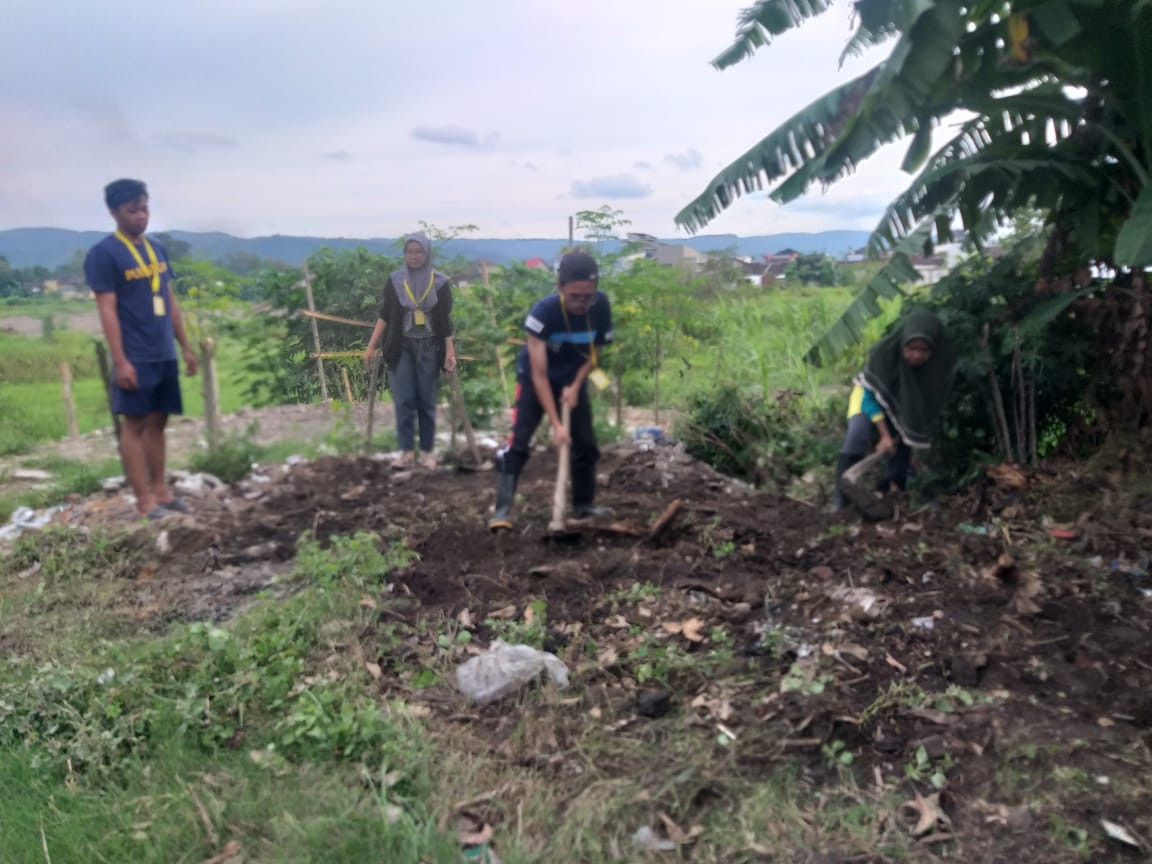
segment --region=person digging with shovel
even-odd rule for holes
[[[511,511],[520,473],[530,457],[531,440],[544,415],[550,420],[554,445],[562,451],[569,444],[573,515],[580,519],[610,516],[610,510],[594,507],[596,488],[596,464],[599,457],[586,381],[590,379],[599,387],[608,383],[598,364],[600,348],[613,342],[610,302],[598,288],[599,274],[596,260],[584,252],[570,252],[562,257],[558,269],[557,292],[535,303],[524,322],[527,340],[516,361],[517,382],[512,431],[508,442],[498,454],[499,476],[495,509],[487,525],[494,532],[514,529]],[[561,405],[570,409],[570,429],[562,420]]]
[[[931,311],[921,308],[909,313],[900,327],[894,329],[871,349],[865,369],[855,379],[849,401],[847,433],[836,466],[836,510],[846,509],[850,500],[868,514],[873,490],[859,489],[846,481],[845,474],[872,450],[874,436],[877,454],[887,454],[887,470],[878,490],[886,495],[905,490],[912,449],[928,449],[937,422],[948,398],[955,364],[953,352],[939,320]]]

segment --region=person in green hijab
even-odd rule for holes
[[[836,509],[848,506],[841,485],[842,474],[872,451],[874,439],[878,451],[888,454],[886,475],[880,491],[889,493],[905,490],[912,449],[928,449],[938,420],[950,393],[955,362],[953,352],[939,319],[929,309],[917,308],[910,312],[899,327],[895,328],[872,348],[865,368],[855,379],[849,401],[847,433],[836,466]]]

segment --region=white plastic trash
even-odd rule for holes
[[[517,691],[537,677],[541,671],[546,671],[553,682],[560,688],[567,688],[569,681],[568,670],[562,661],[554,655],[523,644],[511,645],[496,639],[486,653],[470,658],[456,670],[457,687],[467,696],[480,705],[489,704]]]

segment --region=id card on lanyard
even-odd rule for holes
[[[129,251],[142,272],[150,274],[154,316],[161,317],[166,315],[166,306],[164,298],[161,292],[161,283],[158,258],[152,246],[146,237],[141,238],[144,244],[149,260],[149,264],[145,265],[144,261],[135,245],[118,230],[115,235]]]
[[[426,314],[420,307],[428,296],[433,286],[435,272],[430,273],[428,285],[418,301],[411,290],[406,277],[404,281],[404,287],[408,296],[414,305],[413,316],[413,326],[424,326],[426,322]]]

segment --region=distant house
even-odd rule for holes
[[[542,269],[550,271],[554,268],[541,257],[533,257],[524,262],[526,267],[530,269]]]
[[[694,248],[684,245],[660,244],[655,250],[654,259],[657,263],[667,266],[676,266],[695,271],[700,269],[705,260],[705,256]]]
[[[764,286],[771,286],[786,278],[786,271],[799,254],[796,250],[787,249],[772,255],[763,256],[765,267],[759,283]]]
[[[921,275],[923,284],[929,285],[936,284],[948,273],[951,268],[948,256],[943,254],[928,256],[910,256],[910,263]]]
[[[763,278],[767,270],[767,262],[760,260],[740,259],[741,268],[746,281],[754,285],[763,285]]]
[[[41,286],[42,294],[58,297],[64,299],[82,299],[90,297],[92,292],[86,285],[76,280],[67,278],[45,280]]]

